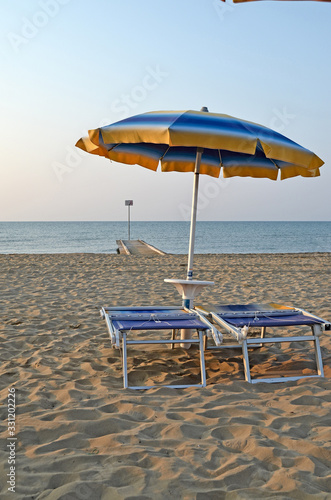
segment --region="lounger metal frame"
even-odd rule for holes
[[[142,310],[151,310],[151,313],[157,309],[161,310],[171,310],[170,314],[161,312],[157,314],[158,319],[186,319],[191,316],[202,321],[197,313],[193,311],[186,310],[181,307],[147,306],[149,307],[103,307],[100,311],[101,317],[105,319],[113,348],[122,348],[123,382],[124,388],[128,388],[136,390],[143,389],[148,389],[160,387],[178,388],[199,387],[206,387],[206,375],[204,353],[204,338],[207,333],[207,329],[194,329],[198,335],[198,339],[194,338],[186,339],[176,339],[176,330],[172,328],[159,330],[161,331],[172,330],[172,336],[171,340],[158,339],[150,340],[128,339],[128,335],[132,335],[133,330],[116,330],[112,322],[114,320],[126,319],[131,320],[147,321],[146,315],[138,313]],[[184,343],[197,343],[199,347],[201,383],[196,384],[163,385],[141,386],[135,386],[129,385],[128,377],[127,356],[127,345],[152,344],[170,344],[172,348],[177,344],[182,344]],[[206,326],[213,328],[206,318],[203,322]],[[114,312],[123,311],[123,316],[115,315]],[[134,330],[134,332],[147,331],[152,329],[150,328],[139,330]],[[124,311],[132,311],[132,315],[125,315]]]
[[[252,311],[242,312],[224,313],[223,318],[216,312],[209,312],[208,317],[216,324],[221,326],[237,340],[237,344],[229,344],[218,346],[215,345],[211,346],[205,345],[205,349],[241,348],[243,357],[244,371],[246,381],[253,384],[262,382],[271,383],[299,380],[305,378],[317,378],[324,377],[323,365],[319,337],[322,333],[322,326],[327,330],[331,330],[331,324],[322,319],[315,316],[308,312],[298,308],[290,309],[276,309],[272,311],[257,311],[257,313],[267,314],[269,316],[289,315],[295,312],[300,313],[310,318],[316,320],[316,324],[310,325],[312,330],[312,335],[277,337],[265,338],[266,330],[266,326],[261,327],[261,337],[257,338],[251,338],[243,337],[241,328],[233,326],[227,322],[225,318],[231,314],[238,317],[252,317]],[[309,375],[285,376],[280,377],[252,378],[250,368],[249,352],[247,348],[262,347],[264,344],[290,342],[302,342],[312,341],[314,346],[317,374]],[[206,310],[202,308],[196,307],[195,310],[202,314],[206,314]],[[291,326],[291,323],[282,325],[283,326]],[[301,327],[306,325],[297,325]]]

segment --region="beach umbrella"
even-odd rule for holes
[[[277,132],[261,125],[222,114],[210,113],[206,107],[199,111],[160,111],[144,113],[124,119],[118,122],[89,131],[88,137],[82,138],[75,145],[88,153],[99,155],[123,164],[137,164],[149,169],[156,171],[160,163],[162,171],[194,172],[193,192],[187,275],[187,280],[192,280],[194,247],[198,195],[199,175],[204,174],[215,177],[222,175],[226,178],[237,176],[243,177],[268,178],[272,180],[285,179],[296,176],[315,177],[319,175],[319,169],[324,163],[318,156]]]

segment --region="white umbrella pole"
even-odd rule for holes
[[[192,280],[193,276],[193,268],[194,246],[195,239],[196,219],[197,213],[198,195],[199,179],[201,158],[203,149],[199,148],[197,150],[195,166],[193,188],[192,206],[191,217],[190,235],[189,246],[188,262],[187,273],[187,280]]]

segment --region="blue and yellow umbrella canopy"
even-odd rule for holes
[[[226,115],[199,111],[158,111],[137,115],[106,126],[89,131],[89,136],[79,140],[76,145],[83,150],[125,164],[137,164],[155,171],[161,163],[161,171],[194,172],[197,151],[202,151],[200,173],[216,177],[230,177],[234,176],[264,178],[275,180],[279,177],[283,179],[297,176],[314,177],[320,175],[319,169],[324,163],[318,156],[277,132],[258,124]]]

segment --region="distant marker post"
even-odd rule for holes
[[[128,206],[128,240],[130,240],[130,207],[133,206],[133,200],[125,200],[125,206]]]

